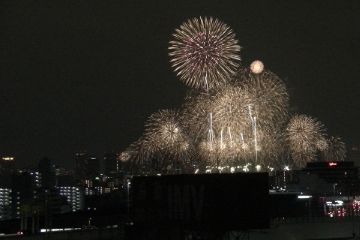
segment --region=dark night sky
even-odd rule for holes
[[[189,17],[202,16],[213,16],[222,20],[233,28],[242,47],[241,55],[245,66],[255,59],[261,59],[266,66],[285,80],[290,91],[292,104],[298,112],[315,116],[327,126],[329,134],[342,136],[348,144],[359,142],[360,90],[360,1],[226,1],[151,1],[39,0],[1,0],[0,5],[1,46],[0,81],[0,154],[14,154],[21,165],[35,164],[42,156],[48,156],[58,164],[72,167],[73,153],[79,150],[87,150],[100,156],[105,151],[122,150],[141,135],[145,118],[158,109],[176,107],[182,102],[186,89],[171,70],[167,53],[168,42],[174,29]]]

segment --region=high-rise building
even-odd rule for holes
[[[98,176],[100,172],[100,162],[98,158],[94,156],[90,156],[88,160],[87,172],[87,176],[90,178]]]
[[[79,152],[75,154],[75,174],[76,178],[81,180],[86,178],[86,169],[88,158],[88,154],[85,152]]]
[[[61,196],[65,196],[69,205],[70,205],[73,212],[78,211],[83,209],[83,202],[84,202],[83,198],[84,198],[83,192],[80,187],[74,186],[58,186],[59,192]]]
[[[24,171],[20,171],[13,174],[12,179],[12,187],[13,201],[13,210],[14,216],[19,217],[20,217],[20,210],[21,206],[29,204],[37,197],[38,192],[36,188],[36,185],[35,176],[30,174],[29,172]]]
[[[67,200],[65,196],[61,195],[58,189],[53,188],[51,189],[41,189],[44,190],[39,193],[38,201],[41,206],[43,206],[45,211],[48,216],[70,212],[71,211],[71,207]]]
[[[38,171],[29,171],[30,176],[32,177],[32,181],[34,182],[36,188],[41,188],[42,186],[42,182],[43,182],[42,178],[42,174]]]
[[[12,216],[12,190],[9,188],[4,188],[0,187],[0,222],[1,220],[10,219]]]
[[[111,173],[118,172],[118,154],[114,153],[106,153],[104,156],[103,161],[104,159],[104,171],[105,175],[109,175]]]
[[[69,171],[65,172],[64,170],[63,174],[59,174],[57,177],[57,188],[59,192],[60,195],[65,197],[73,212],[75,211],[82,210],[83,208],[83,203],[84,193],[83,188],[77,186],[76,181],[73,176]]]
[[[47,189],[54,188],[56,183],[55,172],[55,167],[51,160],[47,158],[44,158],[40,160],[38,165],[38,169],[41,175],[41,176],[42,184],[41,182],[42,187]]]
[[[98,175],[100,171],[100,163],[98,158],[85,152],[80,152],[75,154],[75,172],[76,178],[81,180],[90,179]]]
[[[0,171],[0,220],[3,220],[12,218],[14,214],[13,202],[12,179],[12,173],[9,171]]]

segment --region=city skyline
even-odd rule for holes
[[[71,5],[64,2],[44,3],[41,8],[34,3],[24,5],[7,2],[2,3],[4,11],[1,17],[5,31],[1,46],[4,50],[2,56],[2,77],[4,83],[0,90],[0,104],[5,114],[0,122],[0,155],[14,155],[22,165],[35,163],[46,155],[57,164],[68,166],[73,165],[74,153],[82,149],[99,155],[108,151],[122,151],[141,134],[146,118],[158,109],[177,108],[185,95],[186,87],[177,79],[168,62],[167,48],[173,29],[190,17],[199,16],[213,16],[224,20],[236,32],[241,48],[242,65],[247,66],[254,60],[258,59],[264,62],[265,67],[278,74],[286,83],[290,92],[290,101],[298,113],[308,113],[324,123],[330,135],[340,135],[348,145],[359,143],[357,117],[360,113],[357,107],[360,97],[356,91],[360,74],[357,68],[357,60],[360,54],[357,42],[360,36],[359,31],[353,24],[359,21],[359,4],[354,1],[332,4],[319,3],[279,4],[275,6],[269,3],[259,4],[249,2],[224,4],[213,2],[171,4],[164,2],[158,5],[114,2],[110,4],[90,2]]]

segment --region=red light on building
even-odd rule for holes
[[[328,165],[330,167],[336,167],[337,165],[337,163],[335,162],[329,162]]]

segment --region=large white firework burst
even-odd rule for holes
[[[190,19],[185,22],[177,29],[173,35],[174,39],[170,41],[169,52],[170,60],[173,68],[182,81],[187,85],[194,88],[210,89],[221,84],[226,82],[235,72],[238,66],[240,58],[239,55],[240,48],[233,32],[228,26],[217,19],[204,17]]]

